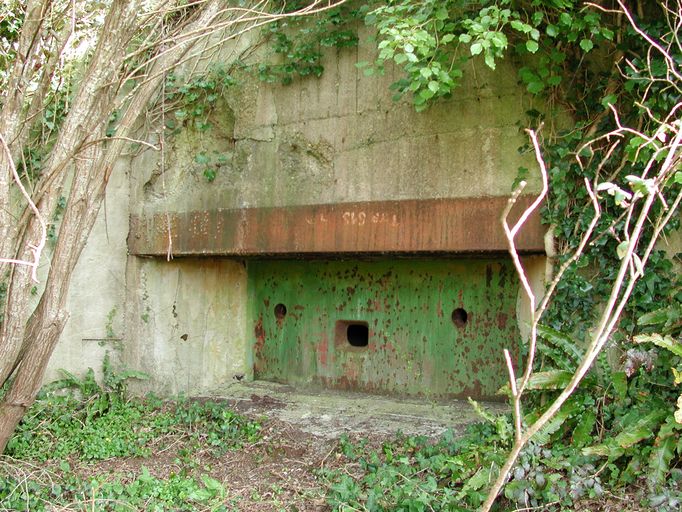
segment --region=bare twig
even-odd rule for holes
[[[589,344],[570,381],[540,417],[524,430],[522,426],[521,400],[526,385],[533,371],[532,365],[536,348],[537,326],[566,270],[578,259],[589,242],[600,215],[600,207],[595,191],[597,180],[592,186],[586,178],[584,181],[595,215],[570,258],[565,261],[548,287],[538,310],[531,306],[531,328],[528,356],[523,379],[517,384],[508,349],[503,352],[509,373],[515,428],[515,442],[481,509],[489,511],[506,481],[518,457],[528,441],[544,427],[573,393],[607,342],[638,280],[641,276],[657,241],[682,201],[682,192],[678,194],[669,206],[660,189],[669,181],[671,174],[678,171],[682,154],[682,120],[674,118],[682,102],[675,105],[662,121],[649,113],[649,119],[658,125],[653,135],[648,135],[640,128],[636,129],[623,125],[614,106],[609,105],[616,123],[616,129],[585,144],[577,152],[577,159],[582,168],[581,152],[605,141],[609,143],[603,159],[598,165],[597,177],[605,162],[610,159],[620,139],[630,135],[640,138],[643,142],[639,147],[652,146],[653,150],[638,177],[652,183],[645,196],[634,194],[620,219],[624,219],[622,239],[627,245],[608,299],[598,322],[591,335]],[[528,279],[519,261],[513,237],[523,225],[517,222],[512,230],[508,228],[507,217],[521,190],[517,190],[511,198],[502,220],[509,245],[509,251],[514,261],[523,288],[532,306],[534,301]],[[663,55],[668,64],[669,80],[679,80],[672,58],[664,48],[638,29],[622,2],[617,1],[635,29],[654,48]],[[651,237],[640,256],[636,253],[646,224],[652,222],[651,213],[656,200],[662,200],[663,211],[653,223]],[[530,135],[542,175],[546,174],[537,139],[531,130]],[[606,230],[615,236],[615,224]],[[672,139],[666,145],[667,133],[673,133]],[[682,12],[674,15],[682,17]]]
[[[29,244],[29,249],[33,256],[33,261],[24,260],[9,258],[0,258],[0,262],[19,265],[25,265],[31,267],[33,282],[38,282],[37,273],[42,252],[45,246],[47,239],[47,228],[46,223],[39,210],[26,190],[17,171],[16,167],[9,148],[3,136],[0,134],[0,143],[7,157],[12,175],[17,185],[32,211],[40,224],[41,230],[41,235],[37,244]]]

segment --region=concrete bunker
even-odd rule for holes
[[[117,218],[118,245],[112,273],[91,264],[77,281],[86,289],[93,279],[111,289],[100,316],[72,317],[64,334],[67,363],[55,359],[54,367],[77,369],[83,349],[76,341],[101,331],[107,312],[117,306],[123,340],[121,358],[124,365],[148,373],[152,379],[136,384],[136,392],[218,394],[225,384],[265,378],[302,386],[324,386],[403,395],[454,396],[490,396],[505,379],[500,347],[517,348],[524,313],[499,220],[518,169],[535,165],[531,154],[517,152],[526,139],[519,131],[529,108],[539,108],[518,83],[513,64],[502,62],[496,74],[472,62],[458,93],[417,115],[409,101],[394,102],[389,88],[398,71],[368,78],[355,64],[372,58],[373,48],[362,45],[325,55],[325,74],[284,86],[255,82],[226,90],[211,130],[201,131],[188,127],[170,140],[163,166],[157,152],[143,151],[120,163],[113,184],[108,219]],[[543,229],[535,216],[516,240],[523,255],[544,254]],[[110,262],[99,253],[109,246],[104,215],[83,258]],[[196,155],[221,153],[211,165],[216,178],[207,182]],[[533,258],[533,282],[540,292],[545,258]],[[87,311],[80,294],[70,303],[73,312]],[[541,185],[531,172],[527,194],[537,193]],[[88,348],[95,368],[101,355]],[[528,198],[520,197],[518,210],[528,204]]]
[[[503,348],[517,349],[520,337],[517,316],[518,284],[511,259],[505,254],[506,242],[497,218],[506,204],[506,197],[389,201],[203,211],[131,218],[130,253],[142,256],[164,256],[170,231],[175,258],[205,256],[243,260],[246,274],[246,334],[253,379],[300,385],[409,396],[491,398],[506,379]],[[524,254],[543,253],[543,230],[536,215],[517,243]],[[521,197],[521,207],[531,199]]]

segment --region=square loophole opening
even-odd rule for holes
[[[368,347],[369,341],[369,324],[363,321],[347,320],[337,320],[335,327],[335,345],[340,348],[349,348],[360,349]]]

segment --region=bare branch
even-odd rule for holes
[[[38,282],[37,273],[42,252],[45,246],[47,239],[47,226],[39,210],[26,190],[17,171],[16,167],[8,146],[3,136],[0,133],[0,144],[7,157],[12,175],[18,187],[38,221],[41,228],[41,235],[37,244],[29,244],[29,249],[33,256],[33,261],[29,261],[10,258],[0,258],[0,262],[28,266],[32,268],[32,278],[34,282]]]

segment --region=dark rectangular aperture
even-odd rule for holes
[[[369,342],[369,328],[368,323],[364,321],[344,320],[337,320],[335,327],[335,345],[339,348],[363,348],[368,346]]]

